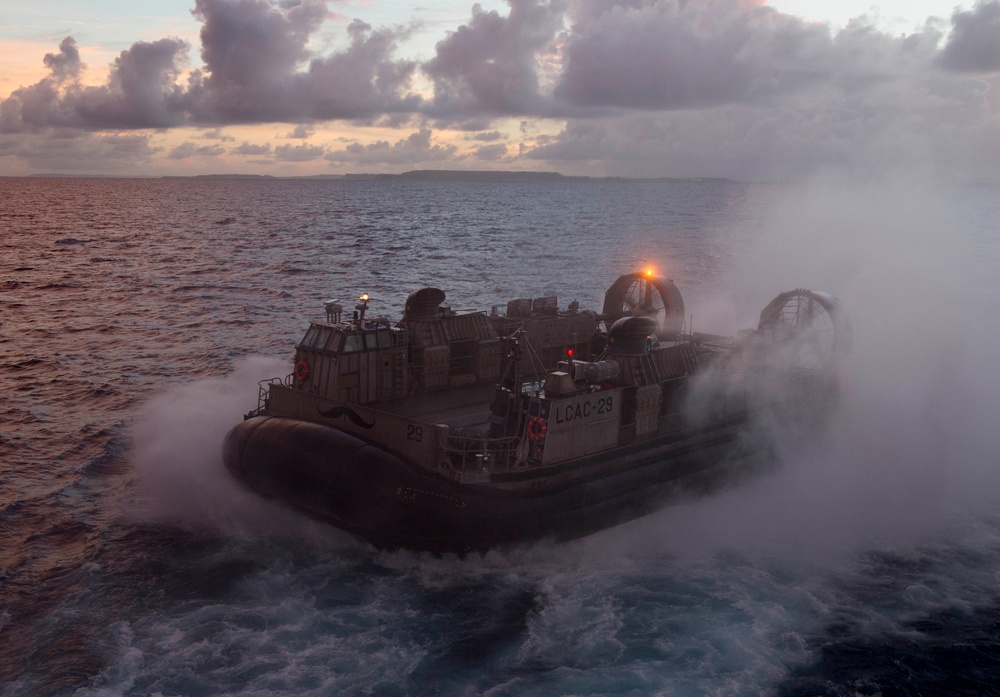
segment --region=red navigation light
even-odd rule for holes
[[[571,347],[566,349],[566,354],[568,358],[572,359],[574,355],[575,351],[574,348]]]

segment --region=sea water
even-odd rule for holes
[[[795,186],[670,181],[472,182],[167,179],[0,179],[0,695],[868,695],[1000,693],[1000,427],[1000,377],[995,348],[1000,329],[998,189],[827,181]],[[755,327],[760,310],[781,291],[803,286],[836,294],[851,317],[855,344],[843,368],[841,403],[824,433],[781,447],[779,467],[745,483],[580,540],[458,558],[378,550],[239,489],[221,466],[220,439],[257,401],[258,380],[288,374],[294,345],[326,300],[371,294],[370,315],[397,318],[407,293],[424,285],[442,288],[453,310],[487,309],[513,298],[551,295],[599,310],[603,292],[617,276],[648,264],[675,280],[684,295],[689,329],[722,333]]]

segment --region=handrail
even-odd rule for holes
[[[292,382],[292,375],[290,374],[282,378],[278,377],[274,377],[262,380],[258,382],[258,403],[257,408],[246,415],[246,419],[266,413],[269,390],[270,385],[275,384],[280,385],[291,386]]]
[[[509,469],[514,465],[521,439],[519,436],[509,436],[496,438],[487,436],[472,436],[448,434],[442,446],[445,454],[455,456],[450,458],[453,462],[460,463],[463,469],[468,469],[471,465],[480,470],[490,472]]]

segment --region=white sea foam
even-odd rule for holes
[[[128,512],[142,519],[167,522],[194,528],[216,529],[237,534],[254,531],[293,535],[312,539],[317,545],[352,544],[348,537],[296,513],[266,501],[241,487],[223,466],[221,454],[222,443],[227,431],[242,419],[243,414],[256,406],[259,381],[284,375],[289,369],[286,361],[259,356],[239,360],[231,373],[223,377],[203,379],[166,388],[147,402],[140,411],[134,423],[132,461],[138,478],[140,498],[134,504],[139,508]]]

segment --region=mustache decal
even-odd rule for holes
[[[369,429],[373,427],[375,423],[374,420],[369,423],[364,420],[359,414],[352,409],[346,406],[338,406],[325,410],[321,409],[317,406],[319,414],[327,418],[337,418],[345,416],[355,425],[361,428]]]

